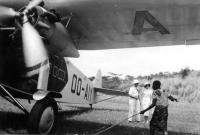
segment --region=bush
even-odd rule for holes
[[[160,76],[158,75],[151,75],[151,83],[154,80],[161,80],[162,84],[162,88],[168,91],[179,99],[190,102],[200,102],[200,72],[191,70],[189,68],[185,68],[178,73],[168,74],[168,76],[167,77],[160,73],[159,72]],[[133,77],[131,76],[127,76],[125,80],[121,80],[120,78],[117,79],[113,77],[104,77],[103,80],[103,87],[108,88],[114,89],[118,89],[123,88],[130,85],[132,83],[133,79]],[[140,76],[140,82],[143,83],[147,81],[147,80],[150,81],[148,78],[149,77],[144,77]]]
[[[191,74],[187,75],[187,79],[186,77],[178,76],[172,78],[162,79],[161,79],[163,86],[162,84],[162,88],[167,90],[170,91],[171,94],[174,95],[183,100],[185,100],[189,102],[200,102],[200,77],[198,72],[193,72],[195,73],[189,73]]]

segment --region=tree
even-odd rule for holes
[[[183,79],[184,79],[190,74],[191,70],[190,71],[189,67],[185,67],[187,68],[181,69],[180,74],[182,78]]]
[[[126,80],[133,81],[134,79],[134,77],[130,75],[127,75],[125,76]]]

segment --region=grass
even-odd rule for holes
[[[149,82],[153,83],[153,81],[158,79],[159,80],[162,82],[162,88],[168,91],[173,95],[175,95],[179,99],[183,101],[186,101],[190,103],[197,102],[195,103],[200,103],[200,71],[199,71],[192,70],[187,72],[187,76],[186,74],[183,78],[183,74],[181,72],[176,74],[175,73],[171,73],[171,74],[167,76],[159,75],[155,77],[154,77],[150,80],[148,80]],[[103,87],[112,89],[114,88],[118,89],[123,88],[129,86],[132,82],[132,80],[123,79],[117,78],[119,79],[114,78],[116,77],[110,78],[103,77]],[[138,79],[140,82],[141,90],[143,87],[143,85],[147,80],[147,77],[143,76],[145,77],[138,78]]]
[[[163,86],[164,89],[169,90],[172,94],[177,96],[180,99],[184,101],[186,101],[190,103],[193,102],[200,102],[200,77],[198,73],[193,72],[185,78],[183,80],[182,78],[177,76],[172,78],[165,78],[161,79]]]
[[[127,117],[128,107],[128,98],[124,97],[119,97],[108,101],[97,104],[93,106],[93,110],[89,109],[89,105],[75,106],[77,107],[66,105],[67,104],[62,104],[63,111],[60,112],[58,116],[54,131],[55,134],[61,134],[65,135],[70,134],[94,134],[110,126],[119,122]],[[194,103],[182,102],[174,103],[170,102],[169,111],[169,116],[168,125],[169,135],[196,135],[200,134],[200,107],[198,103]],[[26,134],[26,117],[17,109],[2,99],[0,98],[1,103],[0,110],[0,133],[6,133],[11,132],[6,129],[12,129],[14,134]],[[129,123],[126,121],[108,131],[103,134],[108,135],[133,135],[131,134],[140,135],[144,135],[142,134],[148,135],[148,129],[143,127],[145,126],[141,123]],[[25,105],[28,106],[28,104]]]

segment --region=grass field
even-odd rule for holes
[[[128,107],[128,98],[124,97],[119,97],[114,99],[94,105],[92,111],[88,106],[84,105],[75,107],[64,104],[62,104],[63,111],[60,112],[57,118],[57,122],[55,126],[54,133],[57,134],[94,134],[110,126],[119,122],[127,117]],[[180,103],[170,103],[169,110],[169,116],[168,125],[169,135],[195,135],[200,134],[200,104],[196,103],[178,102]],[[1,105],[0,108],[0,133],[7,134],[11,133],[18,134],[27,134],[26,127],[26,117],[17,109],[8,103],[4,100],[0,98]],[[129,123],[125,120],[126,121],[108,131],[103,134],[108,135],[123,135],[121,134],[128,135],[148,135],[148,128],[144,127],[143,123]],[[25,106],[30,109],[30,108],[26,102]]]

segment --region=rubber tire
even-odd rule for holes
[[[58,112],[58,107],[56,102],[53,98],[49,97],[47,97],[43,99],[36,102],[31,110],[28,121],[28,132],[32,134],[41,134],[39,130],[39,125],[40,119],[42,115],[44,110],[49,107],[52,107],[53,108],[54,116],[54,122],[51,130],[46,134],[51,133],[51,132],[54,126],[55,122],[55,118]]]

